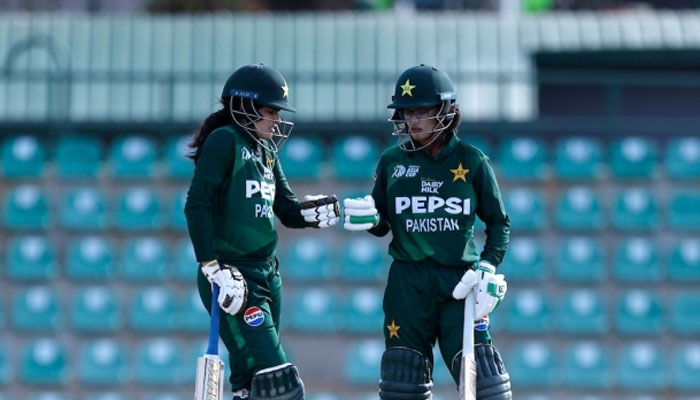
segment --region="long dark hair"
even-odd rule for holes
[[[194,133],[192,140],[188,145],[191,150],[186,156],[191,159],[196,163],[201,153],[203,145],[206,139],[211,132],[218,128],[232,123],[233,122],[229,108],[230,98],[227,97],[219,100],[223,107],[206,117]]]

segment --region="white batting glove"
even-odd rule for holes
[[[375,205],[374,200],[371,195],[367,195],[362,198],[347,198],[343,200],[344,212],[344,229],[352,231],[359,231],[371,229],[379,223],[379,215]]]
[[[340,218],[340,213],[337,196],[333,195],[329,196],[321,195],[306,195],[303,202],[300,203],[301,207],[301,213],[306,221],[311,227],[318,228],[324,228],[335,225],[337,224]]]
[[[248,291],[246,282],[239,270],[233,266],[225,265],[221,267],[216,259],[200,266],[204,275],[210,283],[218,285],[220,289],[217,301],[221,309],[225,312],[231,315],[235,315],[246,306],[247,296]]]
[[[477,271],[467,270],[455,287],[452,294],[455,299],[465,299],[471,289],[476,289],[475,297],[476,301],[475,308],[475,317],[480,318],[487,315],[495,309],[501,302],[507,291],[507,283],[502,274],[495,274],[495,267],[485,260],[481,260],[478,265]]]

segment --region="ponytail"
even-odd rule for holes
[[[193,138],[189,145],[190,151],[186,156],[191,159],[196,163],[201,153],[205,140],[211,132],[218,128],[232,123],[232,118],[229,109],[229,98],[225,98],[220,100],[220,101],[224,107],[221,109],[209,115],[200,125],[193,135]]]

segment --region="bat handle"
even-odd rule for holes
[[[219,328],[220,324],[220,310],[218,302],[219,288],[217,284],[213,283],[212,286],[212,302],[211,306],[210,325],[208,347],[206,353],[212,355],[218,355]]]

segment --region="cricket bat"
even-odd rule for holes
[[[219,329],[220,319],[220,308],[217,300],[219,292],[219,288],[216,284],[212,284],[212,299],[208,347],[205,354],[197,359],[194,400],[223,400],[223,394],[224,382],[223,378],[224,370],[224,365],[218,354]]]
[[[477,378],[476,363],[474,355],[474,336],[475,304],[475,292],[472,288],[465,299],[463,334],[462,361],[460,374],[459,395],[459,400],[476,400],[476,386]]]

